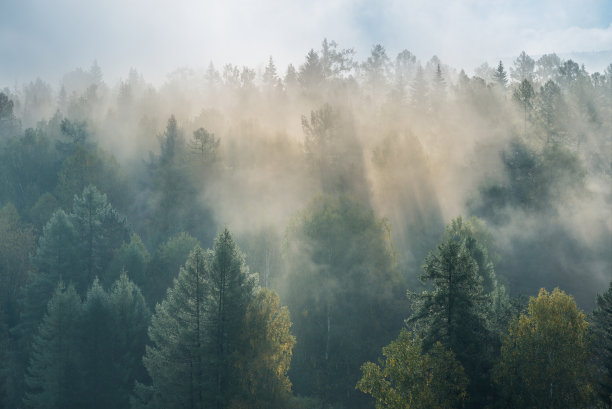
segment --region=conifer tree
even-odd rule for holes
[[[423,348],[426,353],[438,342],[455,353],[471,380],[469,391],[473,407],[481,406],[489,391],[489,382],[490,358],[486,353],[491,335],[487,326],[485,313],[488,306],[488,298],[482,289],[482,279],[479,275],[479,266],[472,256],[478,250],[470,235],[465,234],[460,227],[460,217],[448,226],[446,234],[436,251],[429,254],[425,260],[424,273],[420,278],[424,283],[433,285],[433,289],[419,294],[409,293],[409,297],[413,300],[412,308],[414,312],[407,322],[412,325],[423,340]],[[483,271],[484,276],[490,271]]]
[[[84,188],[81,196],[75,197],[71,219],[75,228],[78,240],[76,245],[80,270],[78,276],[71,277],[77,289],[83,292],[95,278],[102,276],[112,259],[113,251],[129,238],[129,233],[125,219],[108,203],[106,195],[99,192],[93,184]]]
[[[505,88],[507,84],[508,80],[507,78],[507,74],[504,68],[502,61],[500,60],[497,68],[493,76],[494,80],[503,88]]]
[[[37,253],[33,260],[36,267],[35,272],[30,275],[30,280],[23,290],[21,300],[22,308],[21,321],[18,326],[18,332],[28,346],[31,341],[31,336],[35,331],[45,313],[47,303],[53,294],[60,278],[67,282],[72,281],[77,271],[75,267],[76,254],[75,250],[76,242],[76,232],[70,217],[61,209],[55,212],[44,228],[43,233],[39,240]]]
[[[216,238],[210,263],[209,288],[207,309],[209,316],[207,332],[211,339],[210,346],[212,350],[213,358],[210,364],[210,374],[215,385],[213,392],[215,399],[214,406],[218,408],[227,408],[230,401],[239,391],[239,383],[234,371],[237,361],[236,351],[240,351],[243,347],[240,343],[242,329],[248,306],[252,299],[255,283],[254,276],[249,275],[244,259],[230,233],[226,228]]]
[[[112,308],[108,294],[102,287],[98,279],[95,279],[88,291],[83,307],[81,318],[79,325],[80,345],[79,367],[81,376],[82,394],[80,401],[86,407],[94,409],[103,409],[116,406],[117,393],[114,382],[116,373],[113,360],[112,347],[114,327]]]
[[[596,358],[599,368],[598,380],[599,384],[599,395],[601,400],[608,405],[612,405],[612,281],[604,294],[597,296],[597,307],[593,313],[593,331],[595,335],[595,346]]]
[[[205,377],[205,372],[208,368],[207,354],[206,309],[205,303],[209,294],[207,273],[211,258],[198,246],[191,253],[184,267],[180,269],[178,277],[174,281],[174,286],[168,290],[166,298],[157,306],[148,332],[152,346],[147,346],[143,361],[152,382],[150,399],[153,407],[172,409],[177,408],[203,409],[208,406],[214,389],[210,377]],[[143,393],[137,390],[137,394],[142,398]]]
[[[142,358],[145,352],[145,345],[147,341],[147,330],[151,316],[150,311],[140,290],[128,277],[125,271],[114,284],[109,295],[113,327],[111,333],[112,359],[114,371],[112,379],[112,389],[115,396],[115,408],[124,409],[129,409],[129,398],[136,381],[143,381],[148,377],[142,362]]]
[[[34,409],[69,409],[82,407],[79,394],[81,381],[78,369],[78,338],[77,331],[81,313],[81,301],[74,287],[70,285],[67,289],[61,282],[48,304],[45,316],[34,339],[29,367],[26,377],[27,390],[24,401],[26,407]]]

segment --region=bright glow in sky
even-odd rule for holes
[[[532,55],[553,52],[560,54],[579,51],[612,50],[612,0],[293,0],[167,0],[0,0],[0,88],[40,77],[55,84],[63,74],[78,67],[88,68],[94,60],[98,61],[107,82],[113,83],[120,77],[126,77],[131,66],[142,72],[148,81],[160,83],[168,73],[181,66],[202,68],[212,60],[218,69],[227,63],[257,68],[263,66],[271,54],[283,73],[288,62],[299,66],[310,48],[318,49],[323,38],[336,41],[341,48],[355,48],[360,59],[365,58],[374,44],[384,44],[391,59],[402,49],[408,49],[423,62],[437,54],[446,64],[469,71],[487,60],[492,65],[498,60],[516,56],[523,50]]]

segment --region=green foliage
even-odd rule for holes
[[[491,307],[490,299],[482,286],[483,278],[488,279],[489,291],[493,291],[496,285],[491,265],[482,246],[477,241],[472,233],[470,224],[464,226],[462,219],[458,218],[447,227],[447,231],[436,251],[429,254],[425,260],[421,281],[434,287],[419,294],[409,292],[409,297],[413,302],[412,308],[413,312],[407,322],[412,325],[423,340],[423,348],[427,353],[438,342],[455,353],[472,381],[469,392],[474,405],[481,405],[490,393],[489,383],[490,359],[490,351],[494,341],[487,320],[486,311]]]
[[[77,240],[76,247],[78,255],[76,259],[79,269],[79,276],[72,277],[78,290],[83,291],[95,278],[103,275],[112,259],[113,251],[129,238],[129,232],[125,218],[119,215],[107,200],[106,196],[98,191],[93,185],[88,185],[83,191],[81,196],[75,196],[71,218],[75,227]]]
[[[56,198],[50,192],[46,192],[41,195],[33,206],[29,209],[29,218],[37,231],[42,232],[44,226],[54,213],[60,206]]]
[[[0,92],[0,140],[6,137],[12,136],[19,132],[20,126],[19,122],[14,114],[14,103],[6,93]]]
[[[0,202],[12,202],[24,216],[28,216],[26,211],[35,204],[41,195],[55,186],[59,167],[59,158],[48,137],[42,130],[27,129],[22,135],[15,135],[0,144],[0,177],[2,181],[0,185]]]
[[[242,407],[256,409],[263,409],[286,408],[291,396],[291,383],[287,375],[290,365],[293,347],[296,341],[295,337],[290,333],[291,322],[287,307],[281,307],[279,297],[273,290],[262,288],[248,306],[241,337],[245,349],[239,353],[238,364],[238,377],[240,381],[242,393],[238,404],[232,407]]]
[[[555,212],[558,204],[566,197],[585,192],[585,171],[581,160],[576,154],[559,144],[550,144],[545,146],[540,150],[536,150],[520,139],[514,139],[508,148],[502,152],[502,159],[506,180],[501,184],[491,184],[481,187],[480,196],[480,202],[475,206],[475,212],[486,219],[496,223],[507,221],[507,211],[512,207],[517,207],[530,212]]]
[[[31,227],[22,223],[15,207],[10,203],[0,209],[0,326],[12,327],[17,324],[19,316],[17,302],[20,291],[27,284],[28,272],[31,268],[31,258],[35,249],[35,238]]]
[[[403,292],[406,285],[397,271],[389,238],[388,226],[385,221],[376,219],[371,211],[360,203],[345,197],[322,196],[316,199],[299,215],[287,233],[285,257],[289,262],[286,282],[287,288],[282,295],[293,314],[294,329],[297,340],[290,376],[298,394],[318,396],[326,403],[340,403],[360,408],[366,404],[362,397],[356,394],[353,387],[357,379],[359,364],[373,356],[386,344],[401,325],[402,310],[406,308]]]
[[[119,278],[122,272],[126,272],[129,277],[141,288],[147,284],[147,271],[149,267],[150,256],[139,236],[133,232],[129,242],[124,242],[120,248],[114,251],[113,258],[104,276],[104,282],[108,285]]]
[[[152,346],[147,347],[144,362],[152,382],[151,392],[147,395],[146,388],[141,387],[139,393],[145,399],[150,399],[157,407],[164,408],[182,407],[201,408],[212,405],[221,408],[227,408],[233,400],[241,394],[237,370],[240,354],[245,352],[245,340],[251,338],[242,336],[247,308],[253,297],[253,281],[248,274],[243,258],[227,229],[218,235],[213,250],[206,253],[198,247],[193,250],[163,302],[157,305],[149,332]]]
[[[77,273],[77,268],[75,264],[76,252],[76,232],[70,217],[62,210],[57,210],[46,225],[40,238],[36,255],[33,260],[37,270],[32,274],[23,294],[23,311],[20,326],[29,328],[24,333],[32,333],[37,326],[44,314],[46,304],[53,293],[54,289],[61,277],[67,282],[73,281]]]
[[[149,325],[151,314],[139,287],[129,280],[126,274],[121,274],[120,278],[115,282],[109,295],[112,313],[113,328],[111,332],[113,336],[111,340],[112,344],[112,360],[114,368],[114,373],[112,377],[113,386],[113,392],[116,396],[114,408],[130,408],[129,398],[133,390],[134,385],[137,380],[144,381],[148,377],[142,361],[145,350],[145,345],[147,341],[147,329]]]
[[[456,359],[453,352],[445,348],[438,341],[427,353],[423,351],[420,340],[403,328],[397,339],[383,349],[384,359],[379,359],[378,365],[371,362],[364,363],[361,368],[362,377],[357,384],[357,389],[375,398],[377,409],[401,409],[420,408],[424,409],[447,408],[460,408],[467,399],[466,388],[469,382],[460,363]]]
[[[612,405],[612,281],[606,292],[597,296],[597,307],[593,312],[593,332],[595,336],[595,359],[599,370],[597,376],[599,385],[598,392],[601,400],[608,405]]]
[[[205,300],[208,295],[206,265],[211,262],[202,249],[196,247],[191,253],[184,267],[181,268],[172,288],[168,290],[167,295],[161,304],[157,304],[148,333],[152,346],[147,346],[143,361],[152,382],[152,390],[155,407],[168,409],[181,407],[204,408],[206,404],[205,399],[212,399],[209,395],[212,389],[213,380],[208,380],[205,376],[205,371],[208,367],[206,359],[206,325]]]
[[[508,407],[535,408],[588,408],[593,394],[589,364],[590,346],[586,316],[576,305],[572,297],[557,288],[551,294],[542,288],[537,298],[530,298],[527,314],[523,314],[511,324],[508,336],[504,338],[500,360],[494,371],[494,379],[500,386]]]
[[[154,305],[159,302],[164,298],[167,289],[172,286],[173,281],[176,277],[179,270],[185,263],[190,253],[195,247],[200,245],[198,240],[185,232],[181,233],[168,239],[166,243],[162,244],[155,253],[149,266],[148,278],[145,285],[145,294],[150,304]]]
[[[166,130],[160,139],[160,156],[152,156],[148,165],[149,175],[150,202],[146,204],[147,217],[145,221],[148,238],[147,242],[156,246],[164,240],[183,231],[195,236],[204,242],[211,240],[214,226],[210,209],[201,202],[199,196],[199,186],[202,182],[202,172],[191,173],[183,134],[175,118],[171,116],[167,123]],[[197,130],[194,135],[198,148],[209,164],[213,161],[218,144],[213,137]]]
[[[210,339],[209,347],[214,355],[210,362],[210,377],[216,387],[212,391],[214,404],[221,408],[227,407],[233,398],[239,393],[240,383],[235,371],[238,361],[237,352],[244,349],[242,342],[241,335],[248,306],[252,299],[255,282],[255,277],[249,274],[248,269],[244,263],[244,258],[229,232],[226,228],[215,239],[208,278],[208,292],[209,301],[207,309],[209,315],[206,329]]]
[[[73,286],[66,287],[60,283],[48,304],[46,313],[32,345],[32,353],[26,379],[28,390],[25,396],[24,402],[27,407],[34,409],[43,408],[64,409],[77,408],[81,407],[79,392],[81,380],[79,374],[79,350],[77,345],[79,320],[81,315],[81,301]]]
[[[116,407],[116,400],[119,396],[114,383],[116,372],[113,354],[112,342],[115,328],[112,311],[112,307],[109,296],[96,279],[88,290],[82,310],[82,315],[79,325],[80,356],[78,361],[82,396],[80,401],[85,408],[100,409],[111,407]]]

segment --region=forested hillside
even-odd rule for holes
[[[394,56],[377,44],[366,59],[358,62],[355,52],[326,39],[296,64],[278,68],[272,56],[261,69],[211,63],[206,69],[180,68],[155,87],[133,68],[119,83],[108,83],[98,63],[66,73],[57,85],[39,79],[0,90],[0,408],[438,408],[609,408],[612,395],[612,64],[601,74],[550,53],[534,58],[522,52],[510,66],[481,64],[472,77],[435,57],[421,61],[407,49]]]

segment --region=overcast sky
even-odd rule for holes
[[[127,74],[131,66],[143,73],[147,80],[158,84],[174,69],[185,66],[196,68],[205,67],[212,60],[217,67],[230,63],[257,68],[263,66],[271,54],[283,72],[289,62],[299,67],[310,48],[318,49],[323,38],[337,41],[341,48],[354,47],[360,58],[364,58],[375,43],[383,44],[392,58],[403,49],[408,49],[424,63],[435,54],[444,62],[469,72],[486,60],[490,63],[517,55],[523,50],[532,55],[553,52],[560,54],[579,51],[612,50],[612,0],[381,0],[220,0],[0,0],[0,88],[40,77],[54,84],[67,72],[78,67],[88,68],[96,59],[101,67],[106,81],[112,83]]]

